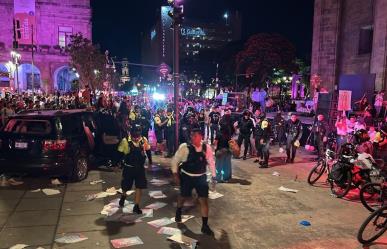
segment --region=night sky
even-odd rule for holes
[[[187,18],[196,18],[200,20],[208,20],[221,19],[224,13],[227,11],[239,10],[243,16],[242,31],[243,40],[252,34],[262,32],[273,32],[282,34],[292,41],[296,47],[298,57],[310,59],[312,40],[313,14],[313,0],[195,0],[184,0],[184,7]],[[156,20],[157,12],[161,5],[165,5],[168,0],[112,0],[106,1],[96,0],[92,0],[93,18],[93,42],[100,45],[102,50],[108,49],[112,55],[119,58],[128,57],[131,62],[140,62],[141,54],[141,32],[146,32],[152,27]]]

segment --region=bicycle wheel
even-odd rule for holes
[[[315,166],[313,167],[308,176],[308,180],[307,178],[309,184],[312,185],[316,182],[318,181],[325,171],[326,167],[326,163],[325,160],[319,160]]]
[[[375,211],[364,221],[359,230],[357,237],[359,242],[363,244],[368,244],[374,241],[380,237],[387,229],[387,206],[384,206],[379,209]]]
[[[360,190],[360,194],[359,192],[361,202],[365,208],[372,212],[373,212],[378,209],[383,205],[382,192],[382,187],[380,183],[366,183]]]
[[[344,182],[341,182],[339,183],[331,179],[329,179],[331,191],[332,193],[335,197],[340,198],[344,197],[349,191],[351,187],[352,183],[352,175],[351,171],[348,170],[345,174],[346,174]]]

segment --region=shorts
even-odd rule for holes
[[[121,188],[125,191],[132,189],[133,183],[135,184],[135,188],[138,189],[146,189],[147,187],[147,182],[145,174],[145,168],[143,167],[130,167],[124,166],[123,168],[122,177]]]
[[[155,134],[157,142],[157,143],[161,144],[159,143],[163,143],[163,135],[162,130],[155,130]]]
[[[207,175],[205,174],[201,176],[188,176],[188,175],[184,173],[180,173],[180,186],[181,196],[184,197],[191,197],[192,195],[192,190],[195,189],[199,197],[204,198],[208,198],[209,192],[209,187],[207,181]]]

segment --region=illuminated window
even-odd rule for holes
[[[61,47],[66,47],[70,42],[70,37],[73,33],[72,27],[67,27],[59,26],[58,29],[58,45]]]

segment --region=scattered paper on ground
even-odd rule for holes
[[[184,223],[190,219],[195,217],[192,215],[183,215],[181,216],[182,220],[181,222]],[[175,219],[175,217],[173,217],[170,219],[174,222],[176,222]]]
[[[156,228],[158,228],[169,225],[170,224],[171,224],[175,222],[170,219],[165,217],[163,218],[152,221],[148,222],[146,222],[150,225]]]
[[[9,248],[12,249],[22,249],[27,247],[30,245],[21,244],[17,244]]]
[[[213,192],[214,191],[209,191],[209,199],[216,199],[224,196],[224,195],[219,193],[215,191]]]
[[[65,244],[70,244],[80,242],[88,239],[87,237],[81,234],[64,234],[64,235],[55,239],[55,242]]]
[[[16,186],[24,184],[24,182],[22,181],[18,181],[12,178],[11,177],[8,181],[9,184],[13,186]]]
[[[105,183],[105,181],[101,179],[97,180],[91,181],[90,182],[91,185],[95,185],[101,183]]]
[[[157,190],[159,191],[149,191],[149,195],[151,198],[160,199],[168,197],[163,193],[164,192]]]
[[[189,237],[185,236],[181,234],[175,234],[172,236],[167,238],[170,240],[177,242],[177,243],[186,245],[192,247],[190,248],[195,248],[196,245],[198,241]]]
[[[113,187],[108,189],[104,192],[101,192],[94,194],[87,195],[85,196],[87,201],[91,201],[95,199],[106,198],[104,197],[112,196],[116,195],[118,191]]]
[[[116,213],[119,209],[120,208],[116,206],[111,204],[109,204],[105,205],[100,213],[103,215],[110,216]]]
[[[52,185],[62,185],[63,184],[59,179],[55,178],[56,179],[52,179],[51,182]]]
[[[161,186],[169,184],[169,181],[167,180],[153,178],[153,180],[152,178],[149,182],[153,185],[157,186]]]
[[[299,191],[297,190],[288,188],[281,186],[278,190],[286,192],[296,193]]]
[[[114,193],[115,195],[117,193],[117,189],[114,187],[113,187],[106,189],[106,191],[104,192],[112,194]]]
[[[182,231],[181,230],[177,228],[167,227],[161,227],[158,231],[158,232],[156,233],[161,234],[172,236],[176,234],[182,234]]]
[[[142,215],[134,214],[114,213],[116,214],[114,214],[105,218],[105,221],[110,222],[122,222],[128,224],[132,224],[137,222],[141,222]]]
[[[60,194],[60,191],[55,189],[54,189],[44,188],[46,189],[42,189],[42,192],[47,195],[49,196],[54,195]]]
[[[134,204],[130,203],[126,205],[125,205],[122,210],[123,213],[133,213]]]
[[[142,219],[143,218],[152,218],[153,216],[153,209],[149,209],[145,208],[146,209],[142,209],[143,215]]]
[[[274,176],[280,176],[280,173],[275,171],[271,174]]]
[[[37,193],[35,192],[40,192],[41,191],[40,187],[39,189],[32,190],[29,192]]]
[[[136,191],[132,190],[130,190],[126,192],[127,197],[128,196],[134,193]],[[122,192],[122,188],[121,188],[116,191],[121,194],[122,194],[123,190]]]
[[[136,237],[124,238],[119,239],[111,240],[111,243],[114,248],[122,248],[136,245],[140,245],[144,243],[143,242],[137,235]]]
[[[157,210],[166,206],[168,204],[161,202],[156,202],[154,203],[149,205],[144,208],[150,209]]]

